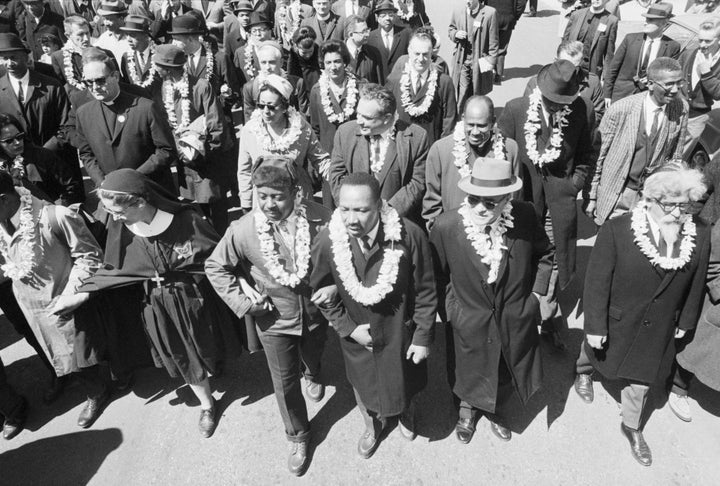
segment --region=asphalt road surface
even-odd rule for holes
[[[669,411],[661,392],[652,394],[652,414],[644,433],[655,457],[651,468],[642,467],[631,457],[628,444],[620,432],[618,392],[611,384],[595,383],[596,402],[586,406],[572,390],[574,360],[582,338],[582,277],[592,241],[591,225],[581,221],[580,275],[563,298],[563,307],[569,319],[566,335],[567,352],[557,352],[544,342],[544,386],[525,409],[516,403],[510,421],[514,439],[504,444],[493,436],[485,419],[481,420],[472,443],[463,446],[455,439],[453,429],[456,418],[445,374],[444,328],[439,326],[429,362],[431,383],[418,399],[418,439],[410,444],[395,430],[390,433],[370,460],[359,458],[355,446],[364,426],[345,375],[336,335],[331,330],[323,365],[328,390],[322,403],[309,405],[313,434],[313,459],[306,476],[297,480],[286,471],[287,445],[263,354],[245,355],[229,363],[224,377],[210,380],[222,413],[215,436],[203,440],[197,430],[199,407],[188,388],[168,378],[163,370],[143,369],[137,373],[133,390],[116,396],[93,427],[83,431],[75,424],[84,399],[78,387],[70,388],[57,403],[45,407],[40,399],[46,379],[41,364],[24,341],[20,341],[4,320],[0,324],[0,351],[12,384],[29,399],[32,407],[26,430],[10,442],[0,441],[0,484],[11,486],[25,484],[167,485],[361,484],[614,485],[629,484],[720,485],[720,395],[698,383],[691,385],[692,423],[681,422]],[[492,93],[498,107],[522,93],[527,79],[553,58],[557,40],[559,3],[540,0],[539,17],[520,21],[514,33],[507,62],[507,81]],[[449,1],[425,0],[443,44],[442,57],[451,60],[446,32],[451,10]],[[622,7],[631,16],[634,4]]]

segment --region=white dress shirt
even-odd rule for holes
[[[358,0],[346,0],[345,3],[345,8],[346,16],[354,15],[358,15],[359,9]]]
[[[429,74],[429,69],[425,70],[423,73],[419,74],[415,70],[411,69],[410,72],[410,79],[413,92],[417,93],[416,86],[417,86],[418,78],[419,77],[421,81],[421,86],[423,86],[427,81]]]
[[[27,95],[29,83],[29,69],[22,78],[18,79],[8,74],[8,77],[11,84],[13,90],[15,94],[18,99],[19,86],[22,85],[22,89],[24,102],[27,102]]]
[[[648,38],[644,41],[643,48],[641,53],[640,62],[641,64],[644,57],[647,49],[650,48],[650,55],[648,61],[648,65],[656,58],[659,50],[661,38],[659,37],[654,39]]]
[[[659,225],[648,213],[647,218],[649,224],[649,228],[655,242],[659,250],[661,238],[665,238],[661,235]],[[661,255],[669,258],[673,258],[672,257],[674,242],[672,246],[666,240],[666,255]],[[680,233],[678,236],[681,237]]]
[[[393,38],[393,30],[392,28],[389,32],[385,32],[387,31],[381,29],[381,35],[385,46],[388,51],[392,50]]]
[[[656,110],[660,110],[657,129],[659,131],[665,121],[666,116],[665,113],[665,107],[657,105],[648,92],[644,105],[645,127],[646,135],[650,135],[655,114]]]
[[[367,254],[363,243],[362,238],[366,237],[368,248],[372,248],[374,244],[379,230],[380,218],[375,225],[367,234],[360,238],[356,238],[358,244],[363,253],[363,254]]]

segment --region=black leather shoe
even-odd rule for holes
[[[306,394],[309,399],[314,402],[319,402],[323,399],[325,391],[325,386],[319,383],[308,381],[306,387]]]
[[[587,374],[577,374],[575,378],[574,384],[574,388],[579,397],[586,403],[590,404],[594,401],[594,396],[593,381],[591,375]]]
[[[58,377],[54,376],[51,380],[50,386],[45,392],[42,399],[45,404],[50,404],[57,400],[64,390],[65,384],[67,377]]]
[[[466,419],[460,418],[456,424],[455,428],[456,436],[459,441],[464,444],[468,444],[473,437],[476,429],[475,427],[475,423],[473,419]]]
[[[529,11],[531,12],[526,12],[524,15],[527,17],[535,17],[537,16],[537,12],[533,11]]]
[[[131,388],[133,382],[134,376],[132,371],[125,376],[117,379],[113,381],[114,387],[117,391],[123,392]]]
[[[110,394],[108,388],[99,395],[94,397],[88,397],[86,403],[79,416],[78,421],[78,425],[83,428],[88,428],[95,422],[108,402],[110,397]]]
[[[405,439],[409,441],[414,441],[418,435],[414,431],[414,426],[412,418],[402,416],[398,421],[398,427],[402,435]]]
[[[366,428],[359,441],[357,447],[359,455],[365,459],[369,459],[373,455],[376,450],[378,446],[378,436],[373,429]]]
[[[497,86],[503,85],[502,84],[502,78],[499,74],[495,74],[493,80],[493,84]]]
[[[308,456],[307,452],[308,446],[308,441],[302,442],[293,442],[288,460],[288,468],[291,473],[296,476],[301,476],[306,472],[308,464]]]
[[[506,442],[511,440],[512,436],[511,430],[503,426],[491,421],[491,430],[493,434],[501,440]]]
[[[216,404],[213,399],[213,404],[211,409],[205,409],[201,410],[200,418],[199,423],[199,429],[201,434],[204,438],[208,438],[212,436],[216,428]]]
[[[644,466],[650,466],[652,463],[652,456],[651,451],[643,436],[641,431],[632,429],[628,427],[623,423],[621,423],[621,431],[630,442],[632,455],[636,460],[639,463]]]
[[[3,424],[3,438],[6,440],[10,440],[19,434],[23,430],[27,414],[27,401],[21,397],[22,403],[19,410],[14,418],[5,420]]]

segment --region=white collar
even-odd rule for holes
[[[429,75],[430,67],[423,72],[423,73],[419,74],[413,69],[410,70],[410,75],[411,81],[413,85],[414,86],[417,81],[419,75],[422,81],[423,85],[425,83]]]
[[[29,83],[29,76],[30,70],[28,69],[25,74],[22,78],[18,79],[14,77],[8,73],[8,77],[10,81],[12,86],[16,89],[18,85],[18,84],[22,84],[25,88]]]
[[[143,222],[139,222],[132,224],[124,224],[134,234],[141,237],[151,237],[156,236],[166,231],[172,222],[174,215],[170,213],[157,209],[152,221],[148,224]]]
[[[372,229],[365,235],[363,235],[368,237],[368,247],[372,247],[374,244],[377,237],[378,231],[379,231],[380,219],[378,219],[378,221]],[[357,239],[359,243],[362,237]],[[360,244],[360,245],[362,249],[362,244]]]
[[[650,214],[649,211],[646,215],[648,222],[649,228],[652,234],[654,242],[657,247],[659,252],[661,243],[661,239],[665,240],[660,231],[660,226]],[[671,258],[673,250],[673,246],[667,244],[667,254],[660,256]]]

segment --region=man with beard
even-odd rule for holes
[[[706,190],[701,173],[694,170],[680,169],[657,172],[646,179],[642,199],[631,212],[609,221],[601,229],[589,260],[584,290],[585,338],[576,365],[575,390],[584,402],[591,403],[594,397],[591,374],[595,370],[608,380],[620,380],[623,386],[621,394],[622,432],[630,442],[632,455],[641,465],[648,466],[653,462],[651,452],[643,436],[643,413],[650,384],[665,383],[670,374],[675,352],[674,338],[679,339],[696,326],[702,305],[710,245],[709,228],[698,219],[687,214],[691,205],[702,197]]]
[[[685,82],[680,64],[674,59],[659,57],[648,66],[647,75],[649,91],[629,96],[611,105],[600,125],[601,148],[591,186],[586,213],[599,226],[607,220],[631,210],[639,199],[646,177],[670,161],[681,161],[687,124],[688,104],[680,95]]]
[[[481,157],[476,159],[471,173],[462,178],[457,185],[465,197],[460,207],[444,213],[436,219],[430,237],[438,264],[436,270],[440,289],[446,289],[446,307],[450,326],[446,327],[448,343],[448,379],[459,407],[459,419],[456,426],[456,436],[461,443],[467,444],[473,437],[479,412],[488,416],[493,434],[505,442],[511,439],[512,431],[501,423],[507,420],[506,407],[513,388],[524,404],[539,389],[542,381],[542,369],[537,328],[540,318],[538,296],[547,293],[552,267],[553,249],[529,202],[510,202],[511,195],[523,187],[509,161]]]
[[[430,34],[416,31],[411,38],[408,49],[408,60],[399,78],[391,77],[385,85],[399,101],[398,106],[398,118],[408,123],[414,123],[426,130],[428,134],[428,143],[432,144],[437,140],[451,134],[456,122],[457,107],[454,88],[450,76],[441,72],[432,62],[433,40]]]
[[[328,227],[319,233],[312,250],[313,272],[310,283],[312,289],[335,283],[340,298],[319,307],[339,336],[348,379],[353,387],[357,404],[365,423],[365,430],[358,443],[358,452],[362,458],[370,458],[377,448],[382,432],[388,425],[389,419],[399,417],[399,429],[406,440],[415,439],[412,399],[427,383],[426,360],[432,340],[436,309],[436,292],[428,239],[420,228],[402,217],[381,198],[380,184],[373,174],[357,172],[346,177],[339,186],[338,205]]]
[[[466,103],[461,123],[457,124],[454,133],[435,142],[429,150],[426,167],[426,191],[423,201],[423,216],[429,229],[435,219],[441,214],[456,208],[464,201],[465,194],[457,190],[458,182],[471,171],[471,161],[484,157],[507,160],[510,164],[514,177],[520,177],[520,167],[518,159],[518,146],[515,141],[502,135],[495,125],[494,104],[490,98],[485,96],[472,96]]]
[[[106,30],[94,41],[93,46],[110,51],[119,65],[121,61],[123,54],[128,51],[130,47],[126,36],[122,29],[127,10],[124,3],[102,3],[97,12],[102,18],[102,25]]]
[[[376,48],[368,44],[370,30],[367,22],[360,17],[352,15],[345,20],[345,43],[350,55],[349,69],[359,78],[371,83],[384,84],[386,74],[383,69],[383,62],[381,52]]]

